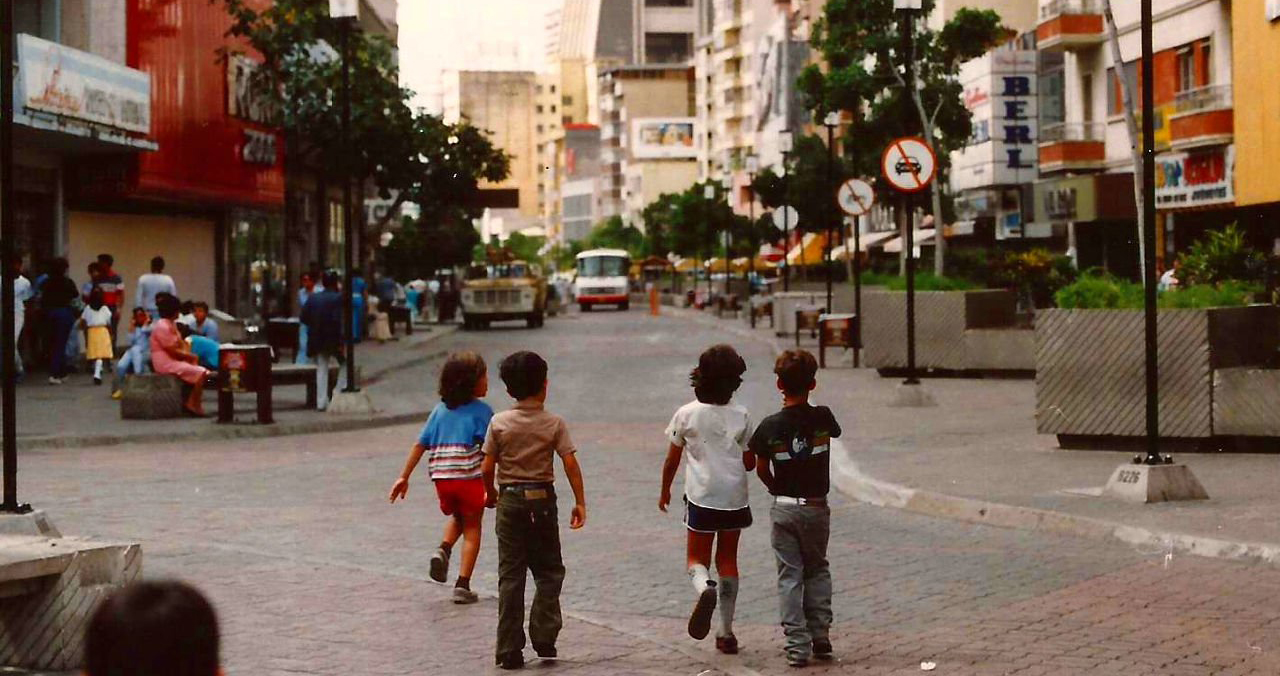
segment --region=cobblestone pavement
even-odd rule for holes
[[[22,497],[47,510],[64,533],[136,539],[144,545],[144,574],[191,579],[214,598],[224,622],[228,674],[471,674],[492,672],[496,555],[490,520],[474,586],[486,596],[477,607],[449,605],[446,588],[426,581],[426,559],[444,525],[425,477],[415,476],[407,503],[388,506],[385,496],[418,427],[406,426],[368,431],[233,442],[38,450],[22,454]],[[1105,543],[961,524],[861,505],[834,498],[832,540],[838,661],[810,669],[818,673],[911,674],[933,660],[939,674],[1280,674],[1280,572],[1272,568],[1141,551]],[[451,336],[440,345],[480,349],[494,368],[501,355],[518,348],[538,349],[552,362],[550,408],[566,417],[579,447],[588,490],[589,518],[585,530],[563,533],[568,574],[560,664],[531,670],[572,674],[785,674],[767,534],[767,495],[753,484],[751,501],[758,523],[743,534],[738,629],[744,653],[730,658],[683,634],[692,598],[683,570],[684,538],[678,514],[663,515],[655,509],[664,427],[673,409],[691,397],[686,376],[701,349],[728,336],[708,328],[634,312],[573,315],[540,331],[499,329]],[[751,368],[740,398],[758,418],[778,405],[765,347],[735,338]],[[426,399],[431,383],[404,381],[405,397]],[[510,404],[495,376],[489,400],[499,410]]]

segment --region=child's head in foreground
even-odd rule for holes
[[[807,398],[808,394],[816,387],[816,374],[818,367],[816,360],[812,354],[805,350],[787,350],[776,358],[774,372],[777,377],[777,386],[786,396]]]
[[[704,404],[724,405],[729,403],[733,395],[742,383],[742,376],[746,369],[746,363],[733,347],[726,344],[718,344],[709,348],[700,355],[698,365],[690,374],[690,382],[694,389],[696,399]]]
[[[441,371],[438,392],[447,409],[455,409],[487,394],[487,366],[480,354],[470,351],[462,351],[449,355]]]
[[[214,609],[201,593],[186,583],[171,581],[149,581],[135,583],[111,594],[94,612],[86,629],[85,648],[85,676],[217,676],[220,672],[218,621]]]
[[[508,356],[500,363],[500,376],[510,397],[518,401],[537,396],[543,392],[547,381],[548,366],[544,359],[536,353],[528,351],[519,351]]]

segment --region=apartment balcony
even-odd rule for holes
[[[1177,93],[1173,113],[1170,119],[1170,144],[1173,149],[1180,150],[1202,146],[1227,144],[1232,141],[1234,133],[1232,90],[1231,85],[1213,85]]]
[[[1102,169],[1106,161],[1105,138],[1105,126],[1100,123],[1059,123],[1042,127],[1038,144],[1040,170],[1044,173]]]
[[[1049,0],[1041,4],[1039,20],[1036,31],[1037,44],[1039,49],[1050,51],[1071,51],[1087,49],[1102,44],[1106,38],[1102,11],[1097,0]]]

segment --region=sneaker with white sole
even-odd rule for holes
[[[446,583],[448,575],[449,552],[447,552],[442,548],[438,548],[431,558],[429,564],[429,577],[434,581],[440,583]]]
[[[452,594],[452,603],[460,605],[478,603],[478,595],[470,589],[459,587],[454,587]]]
[[[688,622],[688,632],[691,637],[698,640],[705,638],[709,633],[713,614],[717,603],[717,597],[716,582],[708,581],[706,586],[700,594]]]

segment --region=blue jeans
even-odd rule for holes
[[[136,345],[129,348],[126,352],[118,361],[115,368],[117,379],[122,381],[128,373],[141,374],[146,373],[149,369],[149,350],[144,350],[140,345]]]
[[[308,330],[306,324],[300,324],[299,328],[298,343],[298,349],[294,360],[295,364],[307,364],[312,362],[307,355],[308,335]]]
[[[46,313],[51,329],[51,375],[56,378],[64,378],[67,374],[67,353],[68,339],[71,335],[75,320],[74,312],[68,307],[54,307],[46,309]]]

